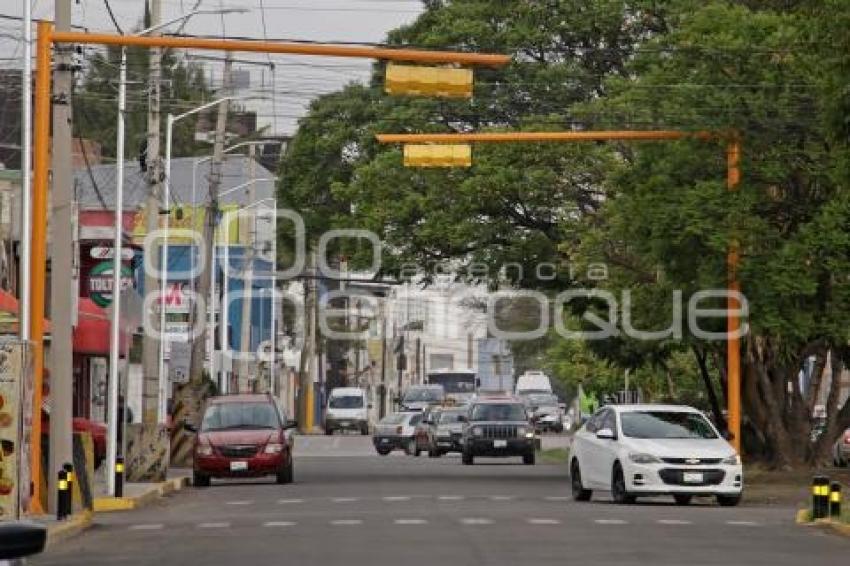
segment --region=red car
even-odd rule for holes
[[[197,433],[194,445],[193,484],[199,487],[209,487],[212,478],[260,477],[274,475],[278,484],[292,483],[293,479],[292,441],[288,431],[295,428],[297,424],[286,419],[284,411],[270,394],[241,394],[216,397],[209,400],[199,429],[188,424],[183,424],[186,429]]]

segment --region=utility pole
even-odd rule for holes
[[[243,257],[243,286],[240,341],[240,365],[238,381],[240,391],[246,391],[252,374],[250,354],[251,336],[251,317],[253,274],[254,251],[256,236],[256,210],[252,208],[246,210],[250,215],[250,227],[248,239]],[[256,201],[255,193],[256,165],[256,146],[252,144],[249,148],[249,158],[248,162],[249,176],[248,195],[247,204],[252,204]],[[255,380],[259,378],[255,375]]]
[[[56,46],[56,64],[53,95],[52,209],[50,221],[51,239],[51,292],[50,313],[52,332],[50,363],[50,427],[48,467],[46,471],[49,487],[48,494],[55,493],[55,476],[65,463],[72,463],[72,416],[73,372],[72,329],[75,286],[70,284],[73,278],[73,181],[72,158],[72,117],[73,47],[66,44]],[[70,31],[72,0],[55,0],[55,18],[57,31]],[[49,508],[55,512],[55,497],[48,497]]]
[[[198,284],[198,297],[203,297],[207,304],[207,308],[214,308],[214,297],[210,296],[211,286],[211,276],[214,272],[214,263],[213,246],[219,206],[218,196],[221,185],[225,138],[230,99],[225,97],[219,105],[217,118],[213,156],[211,163],[209,182],[209,198],[206,211],[203,237],[206,259]],[[205,313],[199,313],[194,308],[194,337],[192,343],[190,373],[191,382],[197,384],[202,381],[203,375],[207,329]],[[232,62],[232,53],[228,52],[225,60],[223,76],[223,97],[227,96],[230,89]]]
[[[160,157],[160,108],[161,86],[161,66],[162,50],[158,47],[154,47],[149,50],[149,70],[147,135],[145,151],[145,160],[147,164],[148,192],[145,208],[146,230],[149,235],[159,229],[159,219],[163,190],[163,172]],[[158,333],[146,332],[144,336],[142,358],[143,376],[142,420],[145,426],[156,425],[158,421],[159,371],[159,356],[160,342]],[[160,292],[159,279],[155,277],[151,266],[146,266],[144,282],[145,293],[149,296]],[[161,19],[161,0],[150,0],[150,27],[159,26]],[[164,299],[158,307],[165,308]],[[160,35],[157,30],[149,35]],[[166,242],[160,242],[160,248],[164,246]]]
[[[312,432],[314,425],[314,376],[318,376],[318,358],[319,354],[317,344],[318,303],[317,292],[318,283],[315,252],[311,252],[309,266],[307,271],[310,276],[305,281],[305,343],[302,349],[299,371],[298,421],[303,434]]]

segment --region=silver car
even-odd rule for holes
[[[445,409],[439,413],[434,436],[434,456],[440,456],[449,452],[462,452],[462,447],[463,423],[461,417],[467,414],[467,408],[460,408],[458,409]]]
[[[373,444],[378,454],[384,456],[397,449],[402,449],[409,454],[413,454],[415,441],[415,429],[422,419],[422,412],[397,412],[386,416],[375,425],[373,433]]]

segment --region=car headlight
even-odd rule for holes
[[[645,453],[629,453],[629,459],[633,462],[639,464],[651,464],[660,462],[659,458],[653,455]]]
[[[280,453],[283,449],[283,444],[279,443],[268,443],[265,447],[264,452],[267,454],[276,454]]]
[[[740,456],[736,453],[722,460],[722,464],[727,465],[741,465],[741,460]]]
[[[212,456],[213,452],[212,446],[208,444],[199,444],[196,453],[200,456]]]
[[[480,427],[472,427],[472,435],[478,437],[483,435],[483,429]]]

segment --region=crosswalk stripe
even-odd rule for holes
[[[165,526],[162,524],[139,524],[135,525],[131,525],[128,530],[160,530]]]
[[[230,522],[211,522],[209,523],[201,523],[197,525],[198,528],[209,529],[222,528],[226,528],[230,527]]]
[[[617,519],[595,519],[594,522],[601,525],[624,525],[629,523],[625,520]]]
[[[461,518],[461,523],[465,525],[488,525],[493,524],[493,520],[485,518]]]

